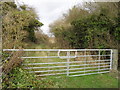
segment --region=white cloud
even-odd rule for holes
[[[62,16],[62,14],[66,12],[66,10],[70,9],[71,8],[75,5],[82,2],[84,0],[20,0],[18,1],[19,3],[24,2],[24,4],[26,4],[31,7],[35,8],[36,11],[39,16],[40,20],[40,21],[45,25],[40,28],[42,29],[44,33],[48,34],[49,32],[49,24],[53,22],[55,21],[53,20],[55,20]]]

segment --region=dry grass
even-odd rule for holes
[[[11,70],[17,66],[19,66],[22,62],[23,60],[19,58],[19,57],[23,55],[23,51],[18,51],[20,52],[14,52],[12,56],[13,57],[10,57],[9,61],[8,61],[3,65],[2,70],[5,74],[9,73]]]

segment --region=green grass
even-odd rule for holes
[[[29,74],[24,70],[21,68],[17,68],[13,70],[9,76],[9,82],[3,83],[3,88],[31,88],[118,88],[118,80],[114,77],[109,74],[110,73],[104,74],[88,75],[84,76],[72,77],[61,76],[63,77],[58,78],[51,76],[49,76],[43,79],[41,77],[37,77],[33,74]]]
[[[36,48],[40,49],[43,49],[47,47],[45,44],[38,44],[31,42],[27,42],[27,46],[23,49],[38,49]]]
[[[117,79],[114,78],[108,74],[99,74],[95,75],[90,75],[75,77],[67,77],[55,78],[51,78],[49,77],[43,80],[46,82],[47,80],[47,82],[51,82],[52,86],[51,84],[49,88],[118,88],[118,83]]]

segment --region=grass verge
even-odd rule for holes
[[[68,77],[54,78],[49,78],[49,77],[46,79],[44,80],[50,81],[54,83],[52,87],[51,86],[51,88],[55,87],[53,88],[118,88],[118,80],[115,78],[114,78],[108,74],[98,74],[96,75],[90,75],[75,77]]]
[[[68,77],[64,76],[59,78],[56,78],[52,76],[47,77],[44,79],[40,78],[42,77],[37,77],[33,74],[29,74],[24,70],[21,68],[15,68],[11,73],[8,78],[9,78],[9,82],[5,83],[3,83],[3,87],[6,88],[118,88],[118,80],[114,77],[112,77],[109,73],[105,74],[88,75],[84,76],[74,77]]]

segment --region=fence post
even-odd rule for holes
[[[118,50],[116,49],[112,49],[112,68],[111,66],[112,70],[113,71],[117,71],[118,65]]]
[[[67,76],[69,76],[69,65],[70,55],[70,51],[67,51],[67,58],[68,56],[67,61]]]

